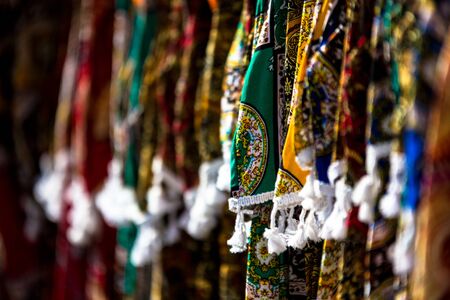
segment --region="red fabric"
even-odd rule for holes
[[[72,149],[75,154],[75,163],[73,173],[81,176],[86,186],[88,193],[92,196],[97,192],[107,175],[107,165],[111,158],[111,152],[108,127],[109,123],[109,95],[112,59],[112,43],[114,12],[114,2],[107,0],[94,0],[92,9],[93,17],[91,25],[92,35],[90,39],[81,42],[77,81],[73,107],[72,132]],[[74,247],[70,244],[66,236],[69,225],[67,216],[70,210],[71,200],[65,195],[64,200],[62,220],[59,225],[53,299],[58,300],[80,300],[89,299],[91,283],[100,288],[100,293],[108,299],[115,299],[114,282],[114,268],[116,232],[102,221],[99,237],[87,248]]]

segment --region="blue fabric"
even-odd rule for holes
[[[424,142],[424,137],[416,131],[411,130],[407,130],[404,134],[404,142],[406,161],[406,187],[403,194],[402,205],[405,208],[416,210],[419,203],[420,195],[420,189],[423,166]]]

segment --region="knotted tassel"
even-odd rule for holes
[[[289,246],[295,249],[302,249],[306,246],[307,240],[306,236],[305,235],[305,222],[306,210],[302,209],[297,227],[297,229],[294,235],[290,236],[288,240],[288,246]]]
[[[332,222],[332,228],[331,234],[333,239],[338,240],[342,240],[346,238],[347,234],[347,228],[346,221],[348,217],[349,212],[352,207],[352,188],[345,183],[345,178],[341,178],[336,182],[335,193],[336,198],[335,209],[336,211],[335,218]]]
[[[379,208],[382,215],[386,218],[393,218],[397,217],[400,211],[401,201],[401,197],[403,190],[405,182],[405,175],[404,171],[405,167],[405,158],[403,154],[395,152],[390,155],[390,180],[388,185],[387,192],[380,200]]]
[[[329,184],[322,182],[318,180],[315,180],[314,185],[315,188],[316,200],[314,204],[314,210],[318,219],[319,223],[322,225],[331,213],[333,208],[334,188]]]
[[[293,217],[295,211],[295,207],[294,207],[289,210],[289,213],[287,221],[287,226],[285,230],[285,234],[290,236],[291,235],[295,234],[298,224],[298,223]]]
[[[200,167],[200,180],[204,182],[205,186],[205,193],[204,195],[205,203],[213,209],[220,211],[222,211],[223,206],[227,199],[226,195],[223,192],[219,191],[216,185],[219,171],[220,167],[224,164],[222,159],[218,159],[208,162],[204,162]]]
[[[377,164],[379,159],[389,155],[391,148],[391,143],[382,143],[374,145],[368,145],[366,151],[366,169],[367,175],[363,176],[356,185],[352,197],[353,203],[360,206],[358,217],[361,222],[369,224],[374,222],[375,204],[377,198],[381,190],[381,181],[377,173]]]
[[[224,192],[230,192],[231,172],[229,164],[223,164],[220,168],[218,172],[218,175],[216,185],[217,189]]]
[[[312,209],[314,200],[316,197],[314,185],[314,178],[312,174],[309,174],[306,179],[306,181],[302,189],[298,192],[299,197],[303,199],[302,202],[302,207],[306,208],[307,210]]]
[[[314,212],[310,211],[305,221],[304,231],[305,233],[305,237],[309,240],[314,241],[316,242],[321,240],[319,236],[320,228],[320,226],[318,222]]]
[[[344,160],[339,160],[332,162],[328,168],[327,173],[328,178],[330,183],[333,185],[335,185],[336,181],[343,175],[347,167],[346,165],[346,161]]]
[[[152,186],[147,192],[146,198],[147,200],[147,210],[151,215],[158,216],[162,216],[175,210],[177,207],[176,203],[168,199],[163,187],[159,184]]]
[[[98,214],[92,201],[91,201],[81,178],[74,178],[68,189],[68,197],[72,203],[72,206],[68,216],[69,223],[69,227],[67,231],[67,238],[74,246],[87,246],[98,232],[100,221]]]
[[[393,247],[392,257],[393,269],[394,274],[401,276],[405,276],[411,273],[413,269],[414,263],[414,247],[416,231],[415,222],[416,224],[415,216],[414,212],[410,210],[406,210],[401,212],[400,219],[400,229],[398,234],[397,239]]]
[[[282,236],[278,228],[274,227],[276,228],[266,228],[264,233],[264,237],[268,240],[268,251],[270,254],[275,253],[275,254],[279,254],[285,251],[286,251],[287,248],[285,239]]]
[[[34,194],[37,201],[41,204],[48,219],[53,222],[58,222],[60,218],[64,181],[66,178],[66,173],[69,162],[69,154],[67,150],[63,151],[59,151],[55,156],[54,166],[52,170],[50,159],[45,155],[41,160],[41,167],[43,174],[34,186]]]
[[[196,202],[189,212],[189,218],[187,226],[187,233],[192,237],[198,240],[205,240],[209,235],[212,230],[217,224],[217,219],[214,214],[212,214],[210,210],[209,212],[206,206],[198,202]]]
[[[345,179],[342,178],[347,167],[345,159],[332,162],[328,169],[328,178],[334,188],[333,191],[335,200],[334,205],[330,204],[331,212],[324,222],[320,235],[321,239],[343,239],[346,235],[346,230],[345,221],[347,217],[347,214],[351,207],[351,197],[352,189],[345,184]]]
[[[353,203],[360,206],[359,209],[358,218],[362,223],[370,224],[374,222],[375,206],[376,198],[380,192],[381,184],[380,179],[375,175],[370,174],[362,177],[356,186],[353,192],[352,197]]]
[[[333,238],[332,237],[332,232],[337,222],[338,215],[338,211],[336,207],[336,205],[333,209],[332,213],[329,216],[325,221],[319,234],[320,238],[324,239],[324,240]]]
[[[268,250],[270,254],[274,253],[279,254],[285,251],[287,247],[286,242],[284,238],[281,234],[280,229],[276,225],[276,218],[278,211],[278,202],[275,201],[272,209],[270,223],[270,228],[266,228],[264,233],[264,237],[268,240]],[[280,219],[279,226],[284,222],[285,221]]]
[[[145,219],[145,215],[140,209],[137,203],[135,192],[131,188],[125,187],[121,178],[122,167],[120,163],[117,159],[113,159],[110,163],[108,169],[108,176],[106,181],[102,188],[95,198],[95,204],[105,220],[110,226],[117,227],[129,224],[130,223],[141,223]]]
[[[302,170],[310,170],[312,167],[314,159],[314,153],[313,148],[314,147],[310,146],[303,149],[297,154],[296,159],[297,164],[299,165]]]
[[[162,238],[159,232],[152,223],[153,222],[149,219],[143,223],[138,226],[138,233],[134,244],[131,253],[131,262],[134,266],[139,267],[143,266],[153,261],[159,254],[162,248]]]
[[[227,241],[227,245],[231,246],[230,251],[230,252],[234,253],[238,253],[242,252],[246,250],[247,240],[246,231],[243,212],[240,210],[238,210],[235,225],[234,232],[231,238]]]
[[[189,213],[188,232],[194,238],[203,240],[209,236],[213,228],[217,225],[218,219],[218,215],[222,212],[224,204],[226,203],[226,195],[217,189],[216,184],[218,174],[218,170],[222,163],[221,158],[216,160],[202,163],[199,170],[199,176],[200,182],[193,205]]]
[[[147,211],[154,216],[162,216],[170,213],[178,209],[182,204],[177,200],[182,193],[183,186],[180,179],[164,166],[162,159],[159,157],[154,157],[152,164],[153,180],[152,185],[147,192],[146,199],[147,197]]]

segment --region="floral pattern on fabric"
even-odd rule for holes
[[[251,225],[251,236],[249,246],[249,252],[247,266],[246,295],[246,299],[288,299],[287,280],[287,276],[288,268],[286,262],[286,254],[277,255],[268,253],[267,243],[267,239],[263,238],[263,234],[269,223],[271,205],[263,204],[258,210],[258,215],[252,218],[252,224],[258,224],[258,226]]]
[[[341,272],[339,260],[343,255],[343,246],[341,242],[326,240],[324,243],[321,266],[319,281],[318,286],[318,293],[317,295],[318,299],[333,299],[336,297],[339,284],[339,276]]]
[[[268,139],[267,130],[263,119],[256,109],[245,103],[240,103],[240,116],[236,131],[236,137],[235,141],[236,145],[236,151],[235,153],[237,165],[237,171],[240,177],[240,182],[239,191],[233,193],[239,195],[248,195],[255,191],[262,179],[267,162],[268,154]]]
[[[277,178],[276,185],[277,188],[275,192],[275,196],[279,196],[294,192],[300,190],[302,186],[301,184],[295,177],[285,170],[279,169]]]

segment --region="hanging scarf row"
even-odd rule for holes
[[[448,189],[446,138],[449,121],[445,116],[449,100],[450,3],[444,0],[116,0],[77,0],[74,5],[58,105],[51,164],[45,165],[41,179],[35,184],[35,195],[50,220],[59,224],[54,299],[85,299],[100,294],[110,300],[116,297],[164,299],[244,299],[286,299],[446,299],[450,294],[448,254],[450,206],[445,194]]]

